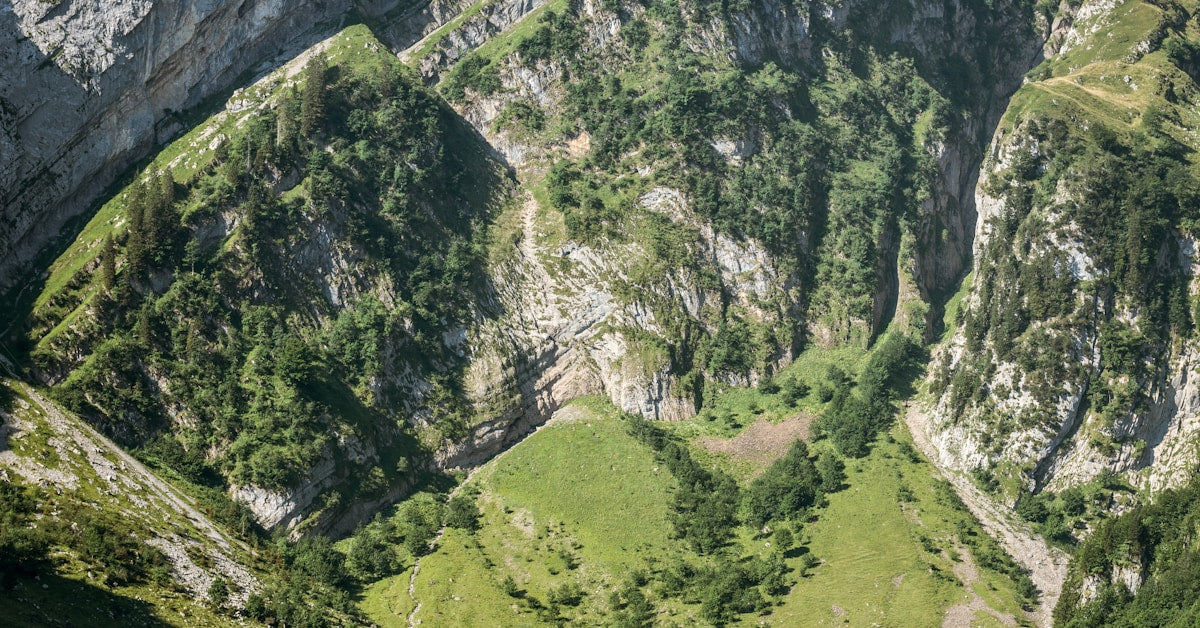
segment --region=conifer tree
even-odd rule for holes
[[[155,262],[160,264],[164,262],[169,254],[178,220],[174,210],[175,193],[173,176],[168,170],[156,174],[151,180],[151,185],[156,188],[154,205],[148,206],[148,210],[151,214],[148,220],[149,226],[152,230],[152,238],[151,257]]]
[[[295,152],[295,144],[297,119],[298,97],[294,90],[285,93],[278,107],[276,122],[276,132],[275,143],[280,157],[286,159],[291,157]]]
[[[133,281],[143,276],[146,269],[146,262],[147,246],[144,223],[146,203],[146,190],[139,177],[131,186],[126,199],[126,211],[128,219],[128,236],[126,245],[128,266],[126,275],[127,281]]]
[[[323,122],[325,106],[325,96],[327,61],[322,55],[316,55],[308,61],[303,71],[304,82],[302,90],[300,125],[301,134],[306,138],[312,138]]]
[[[140,310],[136,328],[138,339],[141,344],[145,349],[149,349],[152,345],[153,337],[150,318],[150,308],[149,304],[145,304]]]
[[[106,236],[103,242],[100,257],[100,279],[102,288],[108,293],[113,289],[115,282],[115,249],[111,234]]]

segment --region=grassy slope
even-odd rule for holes
[[[1195,141],[1189,129],[1200,123],[1200,114],[1187,106],[1175,107],[1163,100],[1163,86],[1170,82],[1185,86],[1190,80],[1170,62],[1161,47],[1139,58],[1133,52],[1140,42],[1147,40],[1164,15],[1163,9],[1141,0],[1125,0],[1117,3],[1112,11],[1075,26],[1084,33],[1097,29],[1095,34],[1035,68],[1029,75],[1042,79],[1028,82],[1013,96],[1000,130],[1006,133],[1023,120],[1035,116],[1055,117],[1073,122],[1084,121],[1100,122],[1121,135],[1128,137],[1151,107],[1174,109],[1180,117],[1180,125],[1163,129],[1189,146]],[[1189,37],[1197,35],[1195,21],[1191,20],[1187,29]],[[1195,2],[1181,2],[1187,10],[1195,12]]]
[[[670,474],[656,465],[650,452],[627,434],[615,411],[606,402],[588,399],[575,402],[569,419],[554,422],[484,467],[467,484],[464,490],[479,489],[484,528],[474,537],[456,529],[448,529],[435,553],[422,559],[415,592],[423,607],[417,617],[431,623],[471,624],[532,621],[532,617],[514,615],[515,600],[502,593],[500,583],[510,576],[527,595],[543,599],[550,586],[573,580],[590,592],[612,586],[632,568],[642,567],[649,557],[665,558],[676,545],[667,539]],[[364,607],[374,620],[386,625],[413,607],[407,593],[408,572],[369,587]],[[599,596],[590,596],[580,607],[589,614],[603,612],[607,603]],[[563,552],[580,565],[576,570],[568,569]]]
[[[221,136],[232,137],[258,108],[275,102],[295,80],[307,57],[299,57],[270,73],[246,89],[235,91],[226,107],[163,148],[144,168],[144,172],[170,171],[176,183],[183,183],[213,161],[215,152],[209,148]],[[36,313],[55,301],[69,303],[72,309],[63,316],[54,327],[38,339],[38,346],[47,346],[57,336],[67,330],[89,306],[91,300],[97,293],[97,285],[92,281],[76,287],[75,278],[98,259],[105,236],[121,237],[128,225],[123,193],[115,195],[100,207],[69,247],[49,266],[47,279],[32,308]],[[366,26],[351,25],[324,43],[331,65],[347,65],[351,67],[378,66],[386,56],[385,50]],[[196,208],[188,206],[181,209],[184,216]]]
[[[852,625],[937,625],[948,607],[968,600],[966,589],[952,574],[960,546],[959,529],[979,531],[971,516],[944,496],[949,487],[940,488],[928,461],[913,462],[896,442],[880,443],[866,459],[847,461],[848,488],[829,497],[829,504],[803,535],[811,552],[824,563],[799,582],[773,616],[773,623],[788,625],[848,622]],[[1010,581],[1002,574],[980,568],[980,578],[972,586],[994,609],[1020,617],[1020,604]],[[901,486],[912,492],[912,502],[900,504]],[[893,433],[896,441],[909,441],[908,433],[898,427]]]

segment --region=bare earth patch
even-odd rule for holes
[[[707,450],[714,453],[725,454],[737,460],[748,462],[758,469],[764,469],[772,462],[783,456],[795,440],[808,438],[811,424],[817,418],[812,414],[803,413],[778,423],[772,423],[760,417],[757,421],[733,438],[727,439],[711,436],[702,437],[697,441]]]

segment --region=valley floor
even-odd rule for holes
[[[446,528],[432,551],[402,572],[367,587],[362,607],[379,625],[523,625],[560,619],[579,624],[612,620],[616,593],[626,591],[631,577],[640,584],[657,624],[704,624],[701,599],[670,593],[664,582],[683,563],[699,565],[710,559],[697,556],[680,540],[671,538],[669,506],[675,483],[650,450],[628,435],[621,416],[603,400],[589,399],[566,406],[541,430],[481,467],[458,491],[477,495],[482,517],[478,531]],[[736,623],[759,625],[1018,625],[1032,622],[1012,579],[997,569],[1006,559],[956,498],[950,484],[914,450],[905,428],[896,426],[865,459],[847,459],[845,487],[828,496],[828,504],[794,526],[798,545],[785,553],[787,589],[760,612],[737,615]],[[717,560],[738,564],[771,554],[773,537],[742,528]],[[734,445],[727,453],[709,453],[704,463],[729,468],[744,481],[761,471]],[[717,441],[732,441],[695,434],[690,443],[700,456]],[[672,425],[677,432],[697,431],[691,421]],[[559,604],[565,590],[579,593],[577,600]],[[768,430],[757,422],[743,432]]]

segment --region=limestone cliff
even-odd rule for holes
[[[16,0],[0,8],[0,31],[5,39],[0,56],[0,164],[0,290],[10,291],[43,248],[55,241],[66,222],[84,210],[131,164],[184,129],[183,113],[234,84],[237,77],[262,70],[258,65],[279,56],[293,56],[315,41],[314,36],[340,20],[349,8],[349,1],[295,2],[284,0],[207,1],[187,3],[80,0],[53,2]]]

